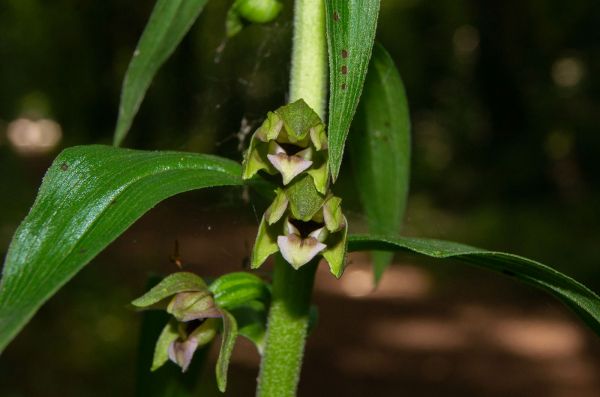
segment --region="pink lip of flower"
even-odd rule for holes
[[[303,150],[293,155],[288,155],[282,147],[275,143],[274,142],[275,154],[268,154],[267,157],[270,163],[281,173],[283,180],[283,184],[286,185],[290,182],[297,176],[311,167],[313,163],[310,159],[311,153],[311,149],[309,148]]]
[[[184,341],[175,341],[170,344],[168,349],[168,353],[169,359],[181,367],[182,372],[186,372],[190,364],[194,354],[198,346],[198,341],[196,337],[191,337]]]
[[[296,269],[306,264],[327,248],[327,245],[319,241],[327,235],[324,227],[315,230],[309,234],[306,238],[302,238],[297,228],[289,222],[286,222],[286,228],[287,236],[277,236],[277,244],[282,255],[286,261],[292,265]]]

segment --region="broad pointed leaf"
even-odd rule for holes
[[[117,147],[121,144],[130,128],[147,90],[159,69],[174,51],[191,27],[206,4],[208,0],[157,0],[148,22],[134,52],[126,73],[122,88],[118,119],[114,136],[114,143]]]
[[[325,0],[327,37],[329,51],[330,85],[328,136],[330,168],[333,180],[337,179],[343,155],[345,141],[362,91],[374,41],[380,2],[379,0]]]
[[[7,254],[0,283],[0,352],[4,348],[44,302],[48,299],[78,271],[149,209],[166,198],[185,191],[214,186],[241,185],[241,168],[236,162],[209,155],[172,152],[146,152],[95,145],[75,147],[63,151],[55,160],[45,176],[37,198],[30,212],[17,230]]]
[[[410,123],[408,107],[404,86],[392,59],[381,45],[376,44],[373,53],[364,89],[355,120],[352,125],[349,144],[354,171],[354,176],[361,201],[367,217],[369,232],[378,235],[395,235],[399,232],[405,210],[409,186],[410,150]],[[375,282],[379,280],[384,270],[390,263],[393,252],[372,252],[374,267]]]
[[[526,283],[547,291],[556,297],[569,307],[586,323],[597,333],[600,334],[600,297],[595,293],[577,281],[541,263],[517,255],[500,252],[489,251],[461,244],[439,240],[403,237],[387,237],[354,235],[349,237],[348,243],[350,251],[371,250],[409,251],[414,253],[436,258],[453,258],[480,267],[488,269],[514,277]]]

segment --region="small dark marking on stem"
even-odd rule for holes
[[[342,90],[346,90],[347,86],[347,85],[346,83],[342,83],[341,88]]]
[[[111,199],[110,205],[113,205],[117,203],[117,199],[113,199],[112,201]]]
[[[338,22],[340,18],[338,12],[336,11],[334,11],[333,16],[334,21],[337,22]]]
[[[342,49],[341,54],[342,58],[347,58],[348,56],[348,51],[346,49]]]
[[[341,73],[345,75],[346,74],[348,73],[348,67],[346,65],[342,65],[341,69]]]
[[[67,171],[69,167],[67,163],[64,162],[60,165],[60,169],[63,171]]]

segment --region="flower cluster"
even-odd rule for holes
[[[191,273],[181,272],[170,275],[141,297],[133,301],[133,305],[141,309],[165,309],[172,317],[161,333],[157,342],[152,367],[153,371],[159,368],[169,360],[173,361],[185,372],[188,368],[194,353],[198,348],[211,342],[214,338],[219,328],[219,323],[216,319],[223,318],[227,313],[216,305],[212,294],[202,279]]]
[[[347,222],[341,210],[341,199],[333,195],[329,190],[329,180],[327,138],[324,125],[317,114],[301,99],[269,113],[266,120],[253,135],[249,148],[245,155],[243,166],[243,179],[250,179],[260,171],[273,175],[281,175],[281,186],[275,191],[276,197],[263,216],[253,250],[251,264],[252,268],[259,268],[270,255],[279,252],[287,262],[297,269],[306,264],[319,255],[327,261],[333,274],[337,277],[341,276],[344,267],[346,244]]]
[[[238,335],[244,336],[254,344],[262,355],[266,325],[266,314],[270,300],[270,290],[263,280],[253,274],[242,272],[231,273],[221,276],[208,285],[197,275],[187,272],[179,272],[169,275],[143,295],[132,302],[132,305],[141,310],[152,309],[166,310],[172,317],[162,331],[156,344],[151,370],[155,371],[170,360],[179,366],[184,373],[188,368],[197,349],[210,343],[220,331],[222,335],[219,354],[216,366],[217,383],[219,390],[224,391],[226,387],[228,366],[233,347]]]

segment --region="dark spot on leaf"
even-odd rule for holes
[[[344,48],[341,52],[342,59],[343,58],[347,58],[348,56],[348,51],[345,49]]]
[[[342,65],[341,69],[341,73],[345,75],[346,74],[348,73],[348,67],[346,65]]]
[[[336,12],[338,11],[334,11],[333,16],[334,21],[337,22],[338,22],[340,18],[338,13]]]
[[[341,88],[342,90],[346,90],[347,86],[347,85],[346,83],[342,83]]]
[[[112,201],[111,199],[110,205],[113,205],[117,203],[117,199],[113,199]]]
[[[79,254],[83,254],[87,253],[88,250],[86,248],[82,248],[78,250]]]
[[[69,167],[68,164],[63,162],[60,166],[60,169],[63,171],[67,171]]]
[[[502,273],[508,276],[509,276],[513,277],[517,275],[511,271],[506,270],[502,270]]]

